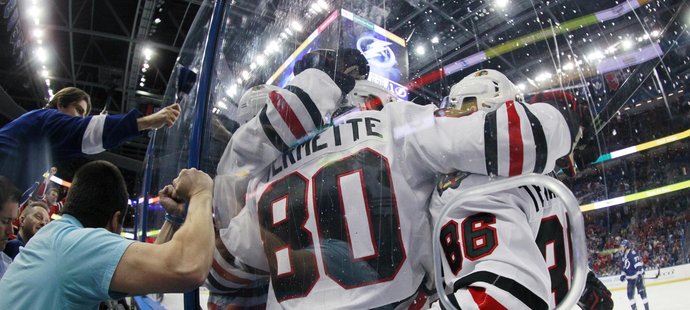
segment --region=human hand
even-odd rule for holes
[[[178,177],[173,180],[172,184],[177,197],[187,201],[192,197],[196,195],[205,193],[212,196],[213,188],[213,181],[207,174],[194,168],[190,169],[184,169],[179,173]]]
[[[157,112],[155,113],[138,119],[138,130],[152,129],[156,129],[160,128],[165,125],[169,127],[173,125],[181,113],[181,109],[179,104],[175,103],[175,104],[165,107]]]
[[[167,213],[175,217],[181,218],[185,218],[185,205],[184,201],[179,198],[176,193],[175,189],[172,185],[168,185],[159,191],[159,198],[161,205]]]
[[[620,277],[620,281],[623,282],[625,279],[625,275],[621,275]]]

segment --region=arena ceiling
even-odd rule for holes
[[[107,109],[111,113],[121,113],[133,108],[160,105],[177,56],[203,0],[0,0],[3,13],[0,35],[0,84],[15,102],[26,110],[40,108],[49,96],[49,89],[56,90],[68,86],[78,86],[91,94],[95,114]],[[326,1],[331,8],[341,5],[380,23],[388,30],[407,40],[410,60],[410,80],[420,78],[481,51],[490,51],[513,40],[535,33],[554,31],[563,23],[614,7],[626,1],[518,0],[461,0],[447,1],[425,0],[389,1],[373,0],[351,1]],[[675,44],[671,58],[683,60],[667,70],[666,79],[671,84],[688,72],[686,39],[677,35],[684,30],[681,12],[687,9],[687,1],[673,0],[651,2],[625,17],[606,22],[573,29],[567,33],[512,49],[506,49],[487,60],[440,78],[427,80],[417,88],[411,98],[419,102],[435,102],[448,93],[448,87],[468,73],[480,68],[494,68],[502,71],[517,84],[523,84],[527,92],[548,87],[537,85],[545,70],[559,70],[571,62],[584,61],[597,45],[601,49],[616,45],[628,38],[644,43],[655,32],[670,44]],[[299,12],[295,7],[309,7],[316,1],[241,0],[233,2],[229,24],[236,29],[232,42],[238,46],[250,46],[261,40],[265,30],[284,22],[286,16]],[[148,139],[144,137],[121,148],[114,152],[140,163],[144,156]],[[236,55],[225,55],[238,64],[246,62],[246,51],[239,49]],[[305,32],[291,39],[297,46],[309,33]],[[565,81],[566,86],[578,85],[580,80]],[[310,27],[315,27],[320,21],[304,21]],[[145,48],[153,52],[146,61]],[[146,62],[148,66],[146,72],[141,71]],[[3,123],[11,119],[5,116]]]

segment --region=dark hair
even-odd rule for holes
[[[87,107],[86,108],[85,114],[89,115],[91,110],[91,106],[90,95],[84,91],[78,88],[74,87],[67,87],[58,91],[51,99],[46,105],[45,108],[53,109],[57,109],[59,106],[66,107],[73,103],[76,103],[82,100],[86,102]]]
[[[68,192],[63,213],[71,215],[78,219],[84,227],[101,228],[106,227],[113,214],[120,211],[123,215],[127,207],[128,195],[123,176],[117,167],[108,162],[99,160],[88,163],[81,167],[76,173],[72,184]]]
[[[21,196],[21,192],[14,186],[10,180],[3,176],[0,176],[0,210],[9,202],[18,202]]]

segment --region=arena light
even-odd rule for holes
[[[245,80],[249,80],[250,76],[249,72],[246,70],[244,70],[241,74],[243,79]]]
[[[318,0],[316,3],[320,8],[324,10],[328,10],[329,8],[329,7],[328,3],[324,0]]]
[[[520,89],[522,91],[526,90],[527,87],[525,83],[520,83],[517,85],[518,89]]]
[[[147,72],[147,68],[145,67],[144,67],[141,69],[142,73],[146,73]]]
[[[143,83],[142,81],[139,85],[140,87],[144,87],[145,85],[144,81]]]
[[[494,5],[499,8],[505,8],[509,4],[509,0],[495,0]]]
[[[234,96],[237,92],[237,87],[234,83],[233,85],[226,89],[225,94],[229,97],[230,97]]]
[[[217,107],[222,109],[227,110],[228,108],[225,102],[221,101],[218,101],[216,104]]]
[[[44,36],[44,30],[39,28],[37,28],[33,30],[32,33],[35,38],[40,39]]]
[[[322,9],[321,8],[318,3],[313,3],[310,8],[312,10],[317,13],[321,12]]]
[[[267,44],[264,54],[269,55],[280,50],[280,44],[275,39]],[[289,31],[289,29],[286,29],[286,31]]]
[[[40,47],[35,50],[35,55],[37,58],[41,63],[45,63],[47,61],[48,57],[47,51],[42,47]]]
[[[655,38],[659,36],[661,34],[659,30],[653,30],[650,34],[651,36]]]
[[[574,69],[574,63],[570,62],[563,65],[562,70],[565,71],[569,71],[573,69]]]
[[[596,50],[587,55],[586,59],[590,61],[594,61],[603,59],[605,56],[600,50]]]
[[[540,82],[542,82],[551,79],[553,75],[549,72],[542,72],[534,78],[535,81]]]
[[[42,70],[41,72],[41,76],[44,78],[48,78],[49,74],[49,71],[47,70]]]
[[[155,24],[159,24],[162,20],[160,18],[156,18],[154,21]]]
[[[631,49],[634,45],[634,44],[631,39],[624,39],[621,43],[623,48],[626,50],[627,50]]]
[[[142,51],[143,54],[146,60],[150,60],[153,54],[153,50],[151,48],[147,47],[145,47]]]
[[[439,43],[439,39],[438,36],[435,36],[429,41],[433,44],[437,44]]]
[[[303,26],[297,21],[293,21],[291,24],[291,28],[296,31],[298,32],[302,32],[303,30]]]
[[[420,56],[424,55],[426,51],[425,52],[425,47],[422,45],[418,45],[415,49],[415,54],[419,56]]]
[[[262,66],[266,63],[266,59],[264,55],[257,55],[256,60],[255,58],[256,63],[258,66]]]
[[[256,63],[252,62],[250,65],[250,70],[254,71],[252,70],[256,69],[257,66]]]

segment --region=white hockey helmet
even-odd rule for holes
[[[366,80],[357,80],[354,89],[348,93],[345,98],[345,105],[358,107],[362,110],[381,110],[385,105],[398,99],[385,88],[373,82]]]
[[[241,125],[245,124],[255,116],[263,107],[268,101],[269,92],[281,89],[277,86],[261,84],[253,87],[246,91],[240,99],[238,105],[236,121]]]
[[[467,76],[459,82],[451,87],[450,93],[448,97],[448,107],[465,111],[475,111],[480,110],[489,112],[495,110],[509,100],[522,100],[518,88],[503,74],[498,71],[490,69],[482,69]]]

